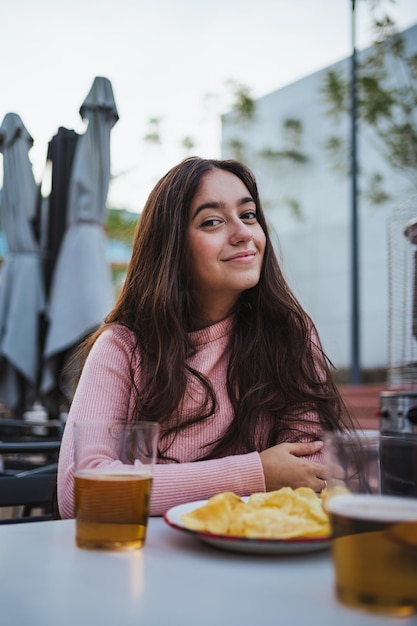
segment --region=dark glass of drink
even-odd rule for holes
[[[417,498],[417,434],[411,433],[397,433],[399,434],[381,435],[380,442],[380,455],[381,489],[382,493],[386,494],[408,496]]]

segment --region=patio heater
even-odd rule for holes
[[[390,389],[380,394],[380,429],[382,433],[395,434],[401,433],[417,437],[417,211],[414,203],[399,207],[395,207],[388,221],[389,326],[389,351],[388,380]]]
[[[417,462],[412,441],[417,440],[417,221],[415,203],[410,207],[396,207],[390,217],[388,230],[389,272],[389,362],[388,373],[391,390],[380,393],[380,431],[382,436],[380,451],[380,467],[383,493],[415,497],[417,493]],[[383,447],[388,438],[391,442],[392,448]],[[393,438],[399,441],[398,447],[392,443]]]

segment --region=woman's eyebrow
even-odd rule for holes
[[[203,203],[197,207],[192,217],[193,220],[202,210],[207,209],[225,209],[225,202],[209,201]],[[237,204],[239,206],[249,203],[253,203],[255,202],[253,198],[249,196],[240,199]]]

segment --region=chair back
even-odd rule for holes
[[[44,473],[20,475],[10,476],[12,475],[0,476],[0,507],[19,507],[20,511],[18,513],[14,512],[12,516],[0,519],[0,524],[6,524],[22,522],[46,521],[54,519],[52,507],[56,483],[56,470],[49,473]]]
[[[54,425],[49,426],[46,436],[40,437],[34,436],[25,431],[26,425],[0,419],[0,524],[27,522],[55,519],[55,511],[57,468],[58,458],[61,442],[62,428],[54,429]],[[55,440],[50,436],[55,433]]]

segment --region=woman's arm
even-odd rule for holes
[[[243,496],[265,491],[265,485],[262,467],[258,453],[254,452],[248,454],[230,456],[219,459],[176,464],[160,464],[156,466],[151,498],[151,515],[161,515],[170,507],[186,502],[208,499],[218,493],[226,491],[232,491],[238,495]]]

